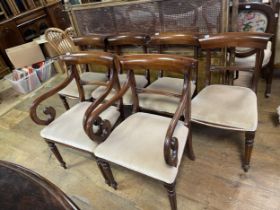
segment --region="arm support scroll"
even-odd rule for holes
[[[190,89],[189,91],[190,85],[190,81],[188,84],[188,88],[184,88],[182,99],[169,125],[166,135],[164,143],[164,156],[166,164],[171,165],[169,166],[177,167],[178,161],[178,149],[179,145],[178,140],[177,138],[173,136],[174,131],[180,118],[184,113],[186,106],[188,106],[187,102],[190,94]]]
[[[114,81],[117,81],[117,90],[115,95],[109,100],[103,104],[99,105],[106,97],[114,86],[114,82],[110,83],[109,87],[104,94],[93,103],[88,109],[85,115],[84,120],[84,129],[87,134],[93,141],[98,142],[103,142],[109,135],[110,134],[113,127],[109,121],[105,119],[104,121],[100,116],[100,114],[111,106],[117,101],[122,99],[122,97],[130,87],[130,80],[128,79],[121,89],[118,82],[118,79],[116,73],[115,76]],[[130,76],[131,72],[128,72],[128,78],[130,78]],[[96,127],[97,125],[97,130],[95,129]]]
[[[52,89],[46,93],[38,97],[32,104],[30,108],[29,113],[31,118],[36,124],[41,125],[47,125],[49,124],[55,119],[56,113],[55,109],[51,106],[48,106],[44,108],[43,112],[47,117],[47,119],[42,119],[38,116],[37,111],[38,107],[41,103],[41,102],[45,100],[51,96],[55,94],[59,91],[66,87],[74,78],[74,74],[72,72],[71,74],[65,81],[58,86]]]

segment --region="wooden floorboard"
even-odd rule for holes
[[[196,155],[196,161],[191,161],[184,155],[178,177],[177,188],[178,210],[280,210],[280,127],[277,120],[276,109],[280,102],[280,77],[274,79],[272,95],[269,99],[264,98],[264,81],[260,81],[258,98],[259,108],[259,124],[252,156],[252,166],[248,173],[244,173],[241,167],[241,161],[244,149],[244,133],[240,132],[226,131],[198,125],[193,125],[193,144]],[[50,82],[46,83],[44,87],[30,94],[23,96],[17,94],[4,82],[0,80],[0,87],[6,86],[0,94],[0,159],[20,164],[35,171],[48,179],[59,187],[68,195],[83,209],[104,210],[158,210],[169,209],[169,204],[166,192],[161,184],[149,178],[115,165],[111,167],[120,188],[116,191],[108,187],[104,182],[93,157],[87,154],[59,146],[61,153],[69,168],[66,170],[62,169],[39,134],[43,127],[34,124],[29,117],[28,109],[36,95],[43,93],[59,82],[64,76],[58,75]],[[58,115],[64,111],[63,106],[58,97],[54,96],[43,105],[52,104],[58,110]]]

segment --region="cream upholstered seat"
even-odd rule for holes
[[[87,72],[83,72],[80,76],[81,80],[84,81],[88,82],[93,81],[107,81],[107,76],[103,73]],[[72,81],[70,84],[60,91],[58,92],[59,94],[71,97],[78,98],[79,96],[78,90],[77,86],[76,81]],[[84,85],[82,86],[84,90],[85,100],[89,100],[91,98],[91,94],[93,90],[94,90],[99,86],[95,85]]]
[[[177,175],[179,164],[182,157],[188,134],[188,128],[184,126],[184,122],[179,121],[174,132],[173,136],[177,138],[179,143],[178,158],[179,161],[177,167],[171,167],[165,163],[163,152],[163,147],[166,133],[165,132],[168,128],[171,119],[166,117],[139,112],[129,117],[116,128],[107,139],[96,148],[95,155],[106,160],[149,176],[167,183],[173,183]]]
[[[163,95],[153,94],[139,94],[139,106],[142,108],[149,110],[157,110],[162,112],[171,113],[175,113],[177,107],[181,99],[177,98]],[[183,87],[183,83],[184,83],[183,79],[178,78],[166,77],[160,77],[155,81],[145,88],[148,89],[158,90],[162,91],[163,90],[168,91],[174,93],[181,94]],[[195,90],[195,84],[192,80],[191,83],[191,94],[192,96]]]
[[[145,87],[148,83],[148,82],[147,78],[143,75],[135,75],[135,78],[137,87],[141,88]],[[129,90],[123,97],[123,104],[126,105],[132,105],[133,103],[131,90]],[[105,87],[101,87],[103,86],[97,88],[91,93],[91,97],[95,99],[99,97],[100,97],[100,95],[104,93],[105,89]],[[125,74],[119,74],[118,76],[121,87],[124,84],[127,79],[127,75]],[[110,99],[112,96],[116,94],[116,93],[115,89],[113,89],[106,98],[106,100]]]
[[[40,134],[43,138],[62,144],[76,148],[93,153],[97,145],[97,143],[91,140],[86,134],[83,128],[83,120],[85,113],[87,109],[91,104],[91,102],[80,102],[65,112],[42,130]],[[116,107],[110,107],[104,111],[100,116],[102,119],[106,119],[110,121],[111,125],[114,125],[118,119],[120,114]]]
[[[192,101],[192,107],[191,118],[193,122],[196,122],[209,125],[213,124],[214,127],[218,127],[226,129],[248,131],[255,131],[257,127],[258,122],[257,103],[257,98],[255,92],[250,89],[244,87],[223,85],[209,85],[202,90]]]

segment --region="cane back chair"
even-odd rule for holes
[[[66,168],[66,165],[56,146],[58,144],[66,146],[83,151],[88,153],[93,154],[97,145],[100,140],[96,138],[94,142],[85,134],[83,127],[83,119],[87,117],[99,104],[112,88],[114,86],[118,83],[117,73],[115,70],[113,61],[114,59],[114,55],[103,52],[78,52],[72,54],[60,56],[60,58],[66,65],[69,69],[70,75],[59,85],[36,99],[33,103],[30,109],[30,117],[36,124],[46,126],[40,133],[63,168]],[[103,96],[93,102],[85,101],[84,94],[84,90],[80,84],[80,77],[77,70],[77,65],[81,65],[84,64],[93,64],[106,66],[111,72],[111,78],[109,82],[97,81],[92,81],[93,84],[106,86],[106,90]],[[52,106],[48,106],[44,109],[43,113],[47,115],[47,119],[40,118],[38,114],[41,103],[71,83],[73,81],[77,84],[80,98],[80,102],[55,119],[56,115],[56,111]],[[105,119],[112,125],[111,128],[115,125],[120,115],[119,109],[116,107],[110,107],[100,115],[100,119]],[[97,132],[99,131],[98,122],[93,125],[93,129]],[[107,128],[106,132],[110,134],[110,129]]]
[[[185,57],[173,55],[151,54],[140,54],[136,55],[128,55],[119,57],[119,59],[122,70],[127,71],[128,79],[121,88],[109,101],[102,105],[99,109],[92,112],[91,117],[98,120],[98,115],[112,105],[115,101],[119,99],[131,88],[133,95],[133,114],[127,118],[115,128],[113,132],[107,137],[106,141],[102,142],[95,150],[95,154],[105,179],[108,184],[116,189],[118,185],[114,179],[108,162],[112,162],[163,182],[167,190],[172,210],[177,209],[175,187],[176,178],[185,146],[187,144],[189,158],[194,159],[191,141],[190,128],[190,102],[191,98],[190,81],[192,68],[196,66],[197,61],[193,59]],[[149,69],[155,71],[160,70],[179,73],[183,74],[185,79],[181,95],[163,91],[139,88],[136,85],[134,74],[134,69]],[[172,118],[141,112],[139,112],[138,95],[141,94],[151,94],[149,93],[164,95],[181,98],[174,116]],[[92,125],[88,123],[86,131],[89,134],[92,129]],[[185,115],[185,121],[180,121],[181,115]]]
[[[149,53],[155,51],[161,54],[166,53],[171,53],[170,49],[174,55],[174,52],[184,54],[188,53],[188,55],[197,59],[198,50],[199,44],[197,36],[193,33],[164,32],[158,33],[152,36],[151,37],[148,45]],[[139,105],[143,110],[150,111],[166,115],[172,115],[175,113],[177,106],[179,102],[179,98],[174,98],[162,95],[152,94],[145,94],[143,95],[139,95]],[[159,73],[159,78],[146,87],[146,89],[162,90],[166,90],[174,93],[181,94],[182,89],[184,82],[183,78],[179,78],[173,77],[177,75],[163,76],[163,72],[161,70]],[[191,85],[191,96],[196,92],[196,87],[198,75],[197,68],[195,68],[192,74]]]
[[[71,38],[62,30],[57,28],[50,28],[45,31],[45,33],[46,39],[57,53],[60,55],[64,55],[68,53],[71,53],[79,51],[78,47],[76,46],[75,45]],[[82,82],[86,100],[91,100],[91,92],[98,86],[88,84],[86,84],[92,80],[106,81],[108,79],[107,78],[106,74],[102,73],[92,72],[84,72],[82,66],[78,66],[77,68],[81,75],[81,82]],[[66,98],[71,98],[78,99],[79,97],[79,93],[77,87],[77,86],[74,81],[70,83],[70,84],[60,91],[58,93],[67,111],[69,109],[69,105]]]
[[[258,32],[276,34],[276,27],[278,15],[270,5],[259,3],[239,3],[238,25],[237,30],[239,32]],[[266,80],[266,85],[265,96],[268,97],[271,93],[271,87],[273,72],[274,65],[275,47],[275,39],[274,35],[268,43],[266,48],[264,51],[264,57],[262,65],[262,71],[264,76]],[[246,48],[238,48],[238,50],[236,53],[236,58],[235,60],[238,65],[253,67],[255,64],[256,54],[255,50],[250,49]],[[250,80],[248,74],[240,72],[240,77],[239,81],[235,81],[236,84],[243,84]]]
[[[250,160],[256,131],[258,122],[257,99],[256,94],[259,74],[263,58],[263,51],[266,47],[268,41],[271,37],[271,34],[267,34],[257,35],[253,33],[235,32],[229,33],[219,34],[199,39],[202,50],[206,50],[207,55],[206,62],[206,77],[205,88],[196,95],[192,100],[192,107],[191,120],[193,122],[217,128],[241,131],[245,131],[245,154],[243,166],[244,170],[247,172],[250,166]],[[255,50],[256,54],[255,64],[254,67],[247,67],[239,66],[234,63],[234,50],[238,47],[247,47]],[[244,71],[249,72],[253,75],[250,87],[232,86],[234,78],[234,71]],[[230,60],[224,65],[214,65],[214,60],[212,54],[218,49],[223,49],[226,48],[231,52],[230,57],[224,60]],[[211,84],[215,79],[212,75],[217,72],[216,81],[219,84]]]
[[[108,49],[118,55],[120,55],[128,53],[147,53],[147,46],[146,44],[148,39],[149,39],[148,35],[144,34],[125,33],[125,34],[114,35],[106,37]],[[150,75],[149,70],[145,70],[145,75],[135,74],[135,76],[137,87],[141,88],[147,86],[150,82]],[[123,104],[126,105],[132,105],[133,101],[132,100],[132,95],[131,90],[124,95],[123,100]],[[104,88],[100,87],[93,91],[92,96],[93,98],[97,98],[101,94],[104,92]],[[126,80],[126,74],[123,74],[122,70],[120,70],[119,74],[119,78],[120,84],[124,84]],[[116,92],[112,91],[108,98],[112,97],[115,93]]]

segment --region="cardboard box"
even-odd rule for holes
[[[31,65],[45,60],[45,58],[39,45],[35,42],[30,42],[25,44],[17,46],[12,48],[6,49],[7,56],[8,56],[11,62],[14,66],[15,68],[19,68]]]

